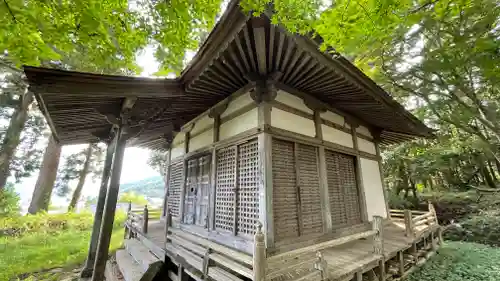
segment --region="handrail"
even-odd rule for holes
[[[129,237],[133,237],[135,232],[139,232],[142,234],[148,234],[149,214],[150,210],[148,208],[146,204],[143,209],[141,213],[137,213],[137,209],[133,211],[131,207],[131,202],[129,202],[126,221],[125,226],[125,235],[126,239],[128,234]],[[136,225],[140,223],[140,226]]]
[[[432,203],[428,201],[428,211],[424,211],[402,210],[390,209],[390,216],[391,220],[396,221],[402,221],[404,220],[406,232],[406,236],[410,237],[414,237],[416,235],[417,227],[424,225],[426,225],[429,227],[434,224],[438,225],[437,215],[434,207]]]
[[[329,248],[342,245],[353,241],[361,239],[370,237],[376,234],[378,232],[374,230],[369,230],[364,232],[354,234],[331,240],[317,244],[306,247],[293,250],[280,254],[272,256],[267,259],[268,262],[273,262],[308,253],[313,253]]]
[[[294,259],[301,255],[315,253],[317,258],[314,263],[314,267],[318,272],[310,274],[321,274],[322,280],[328,280],[328,276],[327,263],[323,256],[321,251],[330,248],[341,245],[364,238],[373,237],[373,253],[377,255],[384,255],[383,234],[383,221],[381,216],[373,216],[373,222],[372,220],[373,229],[328,241],[302,248],[290,251],[267,258],[265,263],[261,266],[266,267],[268,263],[282,262],[287,262]],[[267,280],[270,276],[268,275],[266,279],[253,279],[256,281]],[[296,266],[296,264],[292,264],[284,267],[289,267]],[[297,280],[306,280],[301,277]],[[274,271],[271,276],[276,273]]]

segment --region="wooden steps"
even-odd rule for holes
[[[122,275],[125,281],[139,281],[144,273],[142,268],[132,257],[126,250],[118,250],[116,253],[116,261]]]
[[[125,281],[151,281],[161,270],[163,266],[163,262],[152,253],[137,239],[128,239],[124,241],[125,249],[118,250],[115,255],[116,259],[116,264]]]
[[[150,266],[150,265],[160,260],[155,256],[139,241],[135,239],[128,239],[124,241],[125,248],[130,255],[141,267],[144,273]]]

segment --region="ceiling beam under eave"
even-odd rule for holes
[[[213,60],[217,59],[219,53],[224,51],[228,45],[244,26],[250,17],[250,14],[243,14],[239,5],[239,1],[231,1],[227,9],[202,46],[191,61],[191,62],[182,73],[180,79],[182,83],[188,86],[210,65]]]

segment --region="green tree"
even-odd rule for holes
[[[102,172],[104,149],[103,147],[97,144],[89,144],[82,150],[65,157],[63,166],[58,170],[55,187],[59,196],[67,196],[72,191],[71,200],[68,207],[68,211],[74,210],[79,200],[88,176],[92,176],[95,180]],[[72,190],[70,185],[76,180],[77,182],[76,187]]]
[[[123,203],[128,203],[130,202],[135,205],[146,205],[148,202],[143,195],[137,194],[133,192],[126,192],[119,195],[118,202]]]

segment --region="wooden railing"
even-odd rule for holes
[[[253,266],[256,257],[265,257],[265,252],[264,238],[259,236],[262,232],[256,234],[257,239],[262,242],[258,247],[264,249],[254,253],[254,257],[232,249],[196,235],[172,227],[172,217],[170,212],[167,212],[166,222],[167,228],[167,239],[166,246],[167,252],[185,268],[193,268],[197,270],[190,274],[198,274],[200,278],[210,278],[214,280],[243,280],[246,278],[253,280],[258,280],[259,273]],[[180,276],[176,276],[177,280],[185,280]],[[181,270],[179,274],[184,274]]]
[[[298,277],[293,281],[306,280],[313,280],[319,278],[319,280],[328,280],[328,265],[326,261],[323,257],[322,251],[333,247],[338,246],[361,239],[373,237],[373,252],[378,255],[383,255],[383,227],[382,218],[374,215],[372,225],[372,230],[365,231],[347,236],[302,248],[290,251],[270,257],[261,262],[257,263],[254,260],[254,270],[260,266],[264,269],[270,265],[270,267],[279,269],[266,274],[265,278],[253,279],[256,281],[270,280],[277,277],[282,274],[290,271],[291,269],[312,263],[314,270],[307,274]],[[315,252],[316,254],[314,258],[310,258]]]
[[[405,224],[405,228],[406,236],[413,237],[419,232],[425,231],[434,225],[438,225],[438,222],[435,209],[433,205],[429,201],[428,206],[428,211],[420,211],[404,210],[390,209],[390,219],[393,221],[403,223]]]
[[[127,238],[134,237],[137,232],[144,234],[148,234],[148,225],[150,220],[159,219],[161,212],[161,208],[153,209],[149,209],[146,204],[143,209],[132,209],[130,202],[129,204],[127,214],[127,218],[125,224],[125,237]]]

